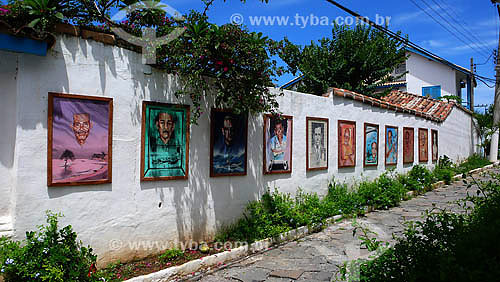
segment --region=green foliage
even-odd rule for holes
[[[403,183],[399,182],[399,178],[390,176],[387,174],[383,174],[374,181],[370,182],[366,181],[359,184],[357,188],[357,196],[361,206],[371,206],[377,208],[385,209],[396,206],[401,201],[402,201],[407,191]]]
[[[456,169],[456,174],[463,174],[471,170],[485,166],[491,164],[491,162],[487,159],[480,156],[476,154],[474,154],[458,165]]]
[[[62,21],[64,17],[62,13],[57,10],[57,1],[51,0],[24,0],[22,6],[30,12],[27,13],[35,18],[27,25],[30,27],[35,27],[38,25],[42,25],[41,29],[46,29],[51,24],[58,21]]]
[[[21,242],[13,241],[6,238],[0,238],[0,256],[1,268],[5,281],[11,281],[15,282],[24,281],[58,281],[62,282],[69,281],[97,281],[94,275],[90,273],[93,267],[95,267],[96,257],[92,252],[91,247],[83,247],[81,242],[77,241],[77,234],[73,231],[71,226],[67,226],[61,229],[58,228],[58,218],[62,215],[52,213],[48,210],[47,215],[47,226],[39,226],[39,232],[31,231],[26,233],[26,239]]]
[[[449,157],[445,155],[441,157],[440,156],[438,163],[433,172],[434,176],[437,180],[443,180],[446,184],[450,184],[452,180],[456,173],[456,168],[449,158]]]
[[[183,256],[184,255],[184,251],[177,249],[173,248],[175,249],[170,249],[165,251],[164,253],[159,256],[159,260],[163,263],[165,263],[176,259]]]
[[[352,226],[354,227],[353,232],[353,236],[356,236],[360,230],[362,234],[359,237],[361,241],[361,247],[365,247],[370,252],[378,250],[380,247],[389,245],[387,244],[389,243],[385,243],[382,241],[377,240],[376,236],[377,234],[361,224],[359,224],[354,218]]]
[[[401,176],[400,180],[405,188],[410,191],[414,191],[421,192],[428,190],[431,186],[434,181],[434,178],[430,170],[429,170],[424,166],[419,165],[415,165],[409,172],[407,175]]]
[[[409,222],[403,237],[397,239],[397,243],[376,259],[369,261],[361,260],[361,270],[360,281],[380,282],[403,281],[459,281],[497,281],[500,274],[500,246],[497,242],[500,235],[500,219],[498,215],[500,211],[500,174],[492,175],[493,179],[486,182],[479,182],[467,183],[469,187],[473,184],[479,186],[481,197],[468,197],[467,201],[473,201],[475,208],[470,214],[455,214],[445,211],[437,213],[428,213],[424,222]]]
[[[303,47],[298,46],[292,43],[286,38],[280,42],[281,49],[279,55],[288,64],[288,70],[294,74],[300,71],[304,76],[298,89],[303,92],[321,95],[325,93],[329,87],[342,88],[366,95],[375,96],[374,92],[376,87],[393,79],[389,74],[398,66],[406,61],[406,54],[401,42],[391,38],[385,34],[367,25],[357,25],[353,28],[335,25],[332,30],[332,38],[323,38],[317,43],[311,42],[311,44]]]

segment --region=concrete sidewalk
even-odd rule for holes
[[[207,274],[197,280],[202,282],[229,281],[255,282],[260,281],[278,282],[291,281],[330,281],[344,262],[368,255],[368,251],[360,247],[361,242],[357,237],[353,237],[353,219],[347,219],[320,232],[308,236],[300,240],[291,242],[262,253],[241,260],[215,272]],[[375,211],[357,219],[356,222],[376,233],[378,239],[386,241],[393,242],[392,235],[401,236],[405,228],[404,222],[422,220],[426,210],[430,211],[434,209],[445,209],[460,213],[465,212],[455,201],[464,199],[468,193],[474,196],[478,188],[474,187],[468,189],[460,180],[452,184],[432,191],[402,203],[397,207],[384,211]],[[476,179],[487,180],[488,176],[475,176]],[[497,174],[499,169],[493,169]]]

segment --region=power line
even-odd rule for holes
[[[436,0],[431,0],[435,3],[456,23],[460,26],[461,26],[464,31],[472,37],[478,42],[485,46],[489,45],[487,43],[480,39],[468,28],[466,23],[462,21],[459,22],[460,17],[457,12],[453,9],[453,7],[448,4],[443,0],[441,0],[441,1],[445,7],[446,6],[448,9],[443,8]],[[491,50],[486,47],[482,47],[489,52]],[[453,13],[455,15],[451,15],[449,12]]]
[[[493,56],[494,53],[496,53],[492,51],[490,55],[487,60],[483,63],[479,64],[474,64],[475,66],[479,66],[487,64]]]
[[[479,78],[476,78],[488,87],[491,88],[495,88],[495,85],[489,85],[483,80]]]
[[[438,20],[430,13],[425,9],[414,1],[415,0],[410,0],[412,3],[420,9],[437,23],[456,38],[465,44],[469,47],[477,52],[479,50],[472,46],[466,42],[460,37],[458,36],[447,27]],[[423,0],[421,1],[426,4],[429,8],[436,12],[428,3]],[[439,16],[444,20],[449,23],[441,14],[437,12],[438,16]],[[481,50],[480,49],[479,53],[486,57],[488,56],[483,54]],[[451,26],[454,28],[452,24]]]

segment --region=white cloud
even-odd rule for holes
[[[498,43],[498,41],[496,40],[490,40],[483,43],[471,43],[468,45],[463,44],[465,45],[456,46],[451,48],[450,47],[451,51],[459,52],[464,51],[468,51],[472,50],[471,47],[475,48],[476,49],[481,49],[484,47],[489,49],[490,48],[495,48]]]
[[[419,10],[415,12],[405,13],[404,13],[397,15],[392,19],[393,23],[397,25],[401,25],[410,22],[421,22],[432,21],[432,20],[425,12],[420,9],[416,7]],[[440,8],[436,5],[431,5],[430,9],[429,7],[428,7],[424,10],[429,13],[434,13],[434,11],[432,11]]]

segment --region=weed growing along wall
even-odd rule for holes
[[[189,178],[165,181],[141,181],[141,143],[142,101],[189,105],[189,101],[175,98],[174,94],[179,85],[174,76],[155,70],[148,74],[148,69],[141,62],[141,55],[128,50],[74,37],[59,36],[55,47],[44,57],[0,51],[0,82],[2,86],[2,102],[0,112],[2,138],[0,144],[1,197],[0,218],[5,229],[3,234],[11,233],[17,238],[23,238],[25,232],[44,222],[46,210],[65,213],[61,225],[71,224],[85,244],[90,244],[99,255],[101,263],[119,259],[123,261],[157,252],[177,242],[210,240],[218,228],[241,216],[243,208],[248,202],[259,198],[269,187],[292,193],[299,187],[309,192],[326,193],[327,183],[333,179],[352,182],[363,177],[374,178],[387,170],[384,159],[380,158],[377,166],[363,167],[364,122],[379,125],[379,155],[383,156],[385,141],[385,125],[395,126],[399,129],[398,144],[402,144],[403,127],[425,128],[439,131],[439,155],[447,155],[454,160],[466,158],[474,152],[477,142],[470,114],[456,107],[444,122],[438,123],[405,113],[379,108],[337,96],[321,97],[296,92],[286,91],[279,101],[282,113],[292,117],[290,173],[263,174],[263,142],[264,124],[262,115],[248,118],[247,174],[243,176],[210,177],[210,127],[208,110],[189,131]],[[77,94],[113,98],[112,160],[112,182],[98,185],[47,187],[48,92]],[[328,169],[306,171],[306,117],[328,119]],[[356,126],[355,166],[342,168],[338,166],[338,120],[354,121]],[[396,171],[403,172],[410,168],[411,164],[403,164],[403,146],[399,145]],[[414,134],[415,163],[418,163],[418,134]],[[211,107],[210,102],[205,103],[207,110]],[[432,166],[431,156],[426,164]]]

